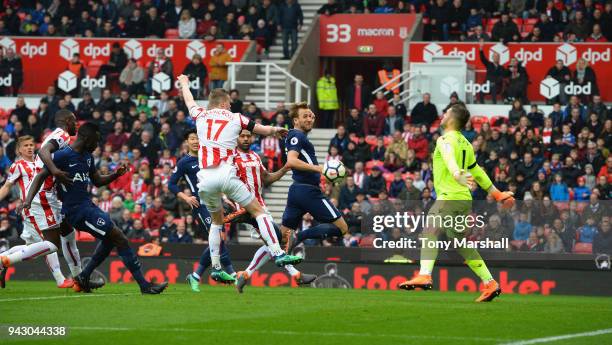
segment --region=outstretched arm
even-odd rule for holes
[[[492,182],[484,170],[475,162],[470,166],[469,165],[468,170],[472,175],[480,187],[494,197],[495,200],[499,202],[500,201],[504,203],[504,208],[511,208],[515,200],[512,192],[502,192],[497,189]]]
[[[282,178],[290,169],[287,165],[286,165],[282,167],[282,168],[275,172],[271,173],[266,170],[264,170],[263,176],[264,186],[268,186]]]
[[[128,166],[123,162],[116,171],[110,174],[106,175],[101,175],[99,171],[100,170],[96,170],[92,177],[92,181],[95,186],[99,187],[107,185],[111,183],[118,178],[123,175],[128,171]]]
[[[253,129],[253,133],[260,135],[266,136],[270,136],[283,137],[287,135],[288,131],[287,129],[282,127],[266,126],[265,125],[255,124],[254,128]]]
[[[29,209],[32,201],[35,196],[41,188],[45,180],[50,174],[50,172],[46,166],[42,171],[37,174],[36,175],[31,183],[25,201],[24,199],[23,208],[25,209]]]
[[[190,111],[193,107],[197,107],[197,103],[196,103],[192,94],[189,88],[189,78],[185,75],[182,74],[177,77],[180,87],[181,94],[182,92],[183,99],[187,107]]]

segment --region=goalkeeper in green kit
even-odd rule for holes
[[[477,164],[472,145],[460,132],[471,117],[469,112],[464,105],[457,104],[453,106],[446,111],[441,122],[444,134],[438,138],[433,155],[433,171],[434,187],[437,197],[436,201],[429,211],[428,216],[465,216],[470,215],[472,202],[471,187],[476,183],[498,201],[503,203],[503,207],[510,208],[514,205],[513,193],[509,192],[499,192],[482,168]],[[482,279],[484,287],[476,302],[487,302],[492,300],[502,292],[499,285],[493,278],[486,265],[475,248],[457,248],[457,252],[464,257],[465,261],[472,271]],[[422,289],[428,290],[434,286],[431,276],[438,250],[433,246],[423,245],[421,250],[420,271],[417,276],[400,284],[399,288],[407,290]],[[462,238],[466,232],[457,230],[465,227],[444,228],[441,224],[439,226],[427,224],[422,235],[422,244],[435,240],[443,229],[449,239]]]

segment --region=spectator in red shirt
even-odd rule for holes
[[[381,116],[387,117],[389,104],[382,91],[378,91],[376,94],[376,99],[374,100],[374,104],[376,108],[377,113],[383,115]]]
[[[153,207],[149,208],[147,211],[144,219],[145,227],[151,230],[159,230],[164,223],[164,219],[168,212],[162,208],[162,202],[160,198],[155,198],[153,203]]]
[[[607,42],[607,39],[603,36],[601,28],[602,27],[598,24],[594,24],[593,26],[591,35],[588,36],[585,41],[588,42]]]
[[[375,136],[379,136],[383,134],[383,132],[385,125],[385,117],[377,112],[377,108],[374,104],[370,104],[365,118],[364,119],[364,132],[367,137],[371,135]]]
[[[602,166],[597,176],[599,177],[603,176],[606,176],[608,183],[612,183],[612,156],[609,156],[606,161],[606,165]]]
[[[429,145],[427,139],[422,135],[420,127],[416,126],[414,129],[414,132],[412,136],[408,141],[408,148],[415,150],[416,158],[421,161],[425,161],[428,156]]]
[[[114,125],[114,132],[107,136],[106,144],[111,145],[113,152],[118,152],[124,144],[127,144],[129,140],[129,136],[124,132],[124,128],[123,123],[118,121]]]

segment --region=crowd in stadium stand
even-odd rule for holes
[[[261,50],[268,50],[278,32],[282,34],[285,58],[289,58],[297,48],[297,33],[303,22],[302,8],[296,0],[264,0],[256,2],[223,0],[215,1],[150,1],[113,0],[87,1],[71,0],[57,1],[3,1],[0,17],[0,35],[101,37],[106,38],[118,37],[175,38],[198,38],[212,41],[218,39],[243,39],[256,40]]]
[[[333,15],[339,13],[423,13],[423,19],[425,40],[497,41],[510,42],[548,42],[557,41],[580,42],[612,42],[612,4],[608,1],[587,0],[583,1],[508,0],[494,1],[464,0],[410,0],[406,1],[390,0],[366,1],[343,1],[330,0],[317,11],[323,15]]]
[[[527,103],[517,76],[527,77],[514,62],[507,69],[494,63],[486,77],[500,86],[495,91],[511,104],[507,117],[473,117],[462,134],[473,143],[479,162],[500,189],[511,189],[522,202],[513,212],[500,211],[491,200],[478,206],[488,220],[485,230],[471,233],[469,239],[481,239],[497,235],[511,238],[513,249],[555,253],[566,252],[612,253],[609,211],[612,176],[612,113],[597,95],[583,98],[561,94],[547,115],[532,104],[529,113],[522,106]],[[0,131],[0,167],[3,183],[7,169],[15,158],[15,138],[27,134],[36,137],[38,144],[54,126],[53,115],[59,109],[73,109],[79,121],[94,121],[103,129],[100,147],[94,154],[97,168],[109,172],[122,162],[130,163],[131,172],[106,188],[94,189],[95,201],[133,241],[147,241],[157,237],[163,242],[203,243],[206,239],[189,213],[189,206],[168,190],[167,181],[178,158],[184,154],[183,133],[194,126],[181,99],[163,92],[151,107],[147,97],[137,96],[149,88],[144,68],[129,61],[118,47],[114,47],[110,62],[99,73],[120,73],[121,94],[105,89],[97,102],[88,92],[82,92],[83,99],[75,105],[70,94],[61,94],[51,85],[36,109],[29,109],[22,98],[0,118],[6,118]],[[325,192],[344,213],[352,234],[338,241],[323,241],[323,245],[370,246],[375,235],[394,240],[419,234],[405,229],[393,229],[374,235],[367,221],[374,215],[401,210],[426,210],[436,197],[432,182],[431,153],[439,134],[439,119],[444,110],[430,102],[428,93],[410,112],[397,96],[387,101],[381,93],[372,100],[369,86],[362,76],[356,76],[354,84],[345,88],[344,104],[350,110],[329,145],[329,159],[341,159],[349,170],[349,176],[342,185],[321,184]],[[260,6],[238,5],[227,0],[203,7],[196,0],[190,3],[177,1],[167,7],[153,6],[154,1],[123,1],[118,5],[109,0],[88,3],[72,0],[65,2],[22,2],[18,10],[7,5],[0,19],[0,36],[9,34],[117,37],[162,37],[176,33],[179,37],[242,38],[247,24],[254,28],[263,17],[267,40],[276,31],[283,5],[264,0]],[[609,40],[612,4],[599,1],[448,1],[366,2],[330,2],[318,12],[324,15],[346,12],[390,13],[415,11],[424,13],[426,33],[431,38],[480,40],[492,35],[495,40],[513,41],[541,35],[543,40]],[[243,104],[237,91],[232,92],[232,111],[240,111],[259,122],[291,127],[283,103],[273,112],[263,112],[254,104]],[[18,194],[14,192],[10,200],[0,201],[0,238],[16,238],[20,227],[17,214]],[[259,140],[252,147],[261,154],[267,166],[274,170],[283,163],[283,141]],[[576,70],[552,66],[548,74],[560,81],[597,82],[589,66],[577,64]],[[2,56],[1,71],[18,77],[22,73],[17,54]],[[301,21],[296,11],[285,27],[288,41]],[[193,74],[212,73],[199,60],[187,66]],[[165,68],[173,75],[171,60],[159,57],[151,68]],[[67,68],[79,72],[82,67],[77,55]],[[475,189],[473,198],[487,200],[485,191]],[[305,215],[302,227],[307,229],[314,221]],[[455,94],[448,105],[461,102]],[[259,38],[257,28],[249,38]],[[524,34],[531,24],[530,37]],[[18,90],[3,90],[14,95]]]

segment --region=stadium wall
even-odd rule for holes
[[[499,253],[500,258],[506,255],[507,260],[495,259],[488,261],[493,273],[506,294],[577,295],[612,296],[612,273],[608,270],[598,270],[593,261],[593,257],[588,255],[557,255],[549,256],[538,254],[539,260],[525,252],[524,261],[518,260],[523,253]],[[419,270],[416,264],[389,264],[381,260],[383,251],[371,249],[309,247],[307,251],[307,261],[299,265],[302,271],[319,275],[312,287],[321,288],[345,288],[391,290],[396,290],[399,283],[414,275]],[[184,276],[193,270],[203,246],[199,245],[176,245],[164,244],[164,257],[141,257],[146,279],[167,280],[171,283],[182,283]],[[456,261],[452,263],[442,259],[434,273],[435,289],[442,291],[459,291],[474,292],[478,290],[480,283],[468,268]],[[270,263],[251,277],[251,285],[272,287],[283,286],[295,286],[289,276]],[[48,268],[40,260],[9,268],[8,279],[23,280],[49,280]],[[98,274],[103,275],[106,280],[113,283],[132,282],[131,275],[118,257],[111,257],[98,268]],[[249,258],[255,250],[256,246],[231,246],[230,251],[234,259],[234,268],[239,269],[247,266]],[[94,243],[81,243],[83,258],[93,251]],[[217,284],[208,278],[207,284]],[[559,262],[560,257],[567,259]]]

